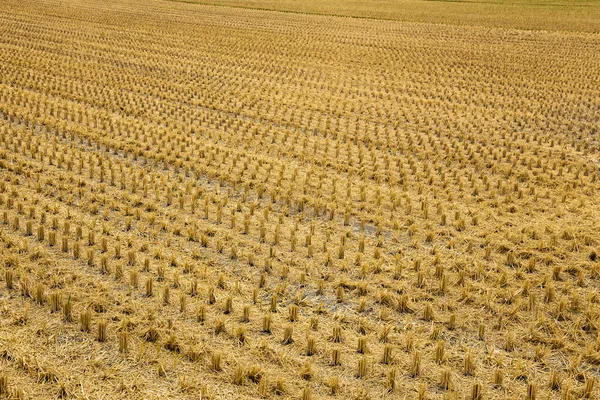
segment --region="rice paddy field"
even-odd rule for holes
[[[210,4],[191,1],[143,0],[3,0],[0,4],[0,399],[468,399],[599,399],[600,390],[600,1],[369,1],[215,0]]]

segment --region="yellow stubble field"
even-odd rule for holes
[[[161,399],[598,399],[600,383],[600,184],[600,43],[597,2],[555,2],[564,12],[522,1],[505,4],[440,2],[419,8],[423,2],[328,2],[217,1],[217,5],[155,0],[2,0],[0,8],[0,398]]]

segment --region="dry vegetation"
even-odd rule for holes
[[[0,398],[164,398],[549,399],[597,398],[600,385],[600,186],[599,182],[600,38],[591,33],[529,31],[294,14],[149,0],[94,1],[90,0],[2,0],[0,12]]]
[[[264,10],[276,10],[285,12],[381,19],[414,22],[421,22],[492,27],[544,30],[580,31],[600,33],[600,0],[341,0],[174,0],[168,1],[202,4],[207,4]]]

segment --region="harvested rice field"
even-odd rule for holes
[[[467,399],[600,399],[600,2],[594,1],[368,1],[215,0],[214,4],[158,0],[2,0],[0,7],[0,399]]]

